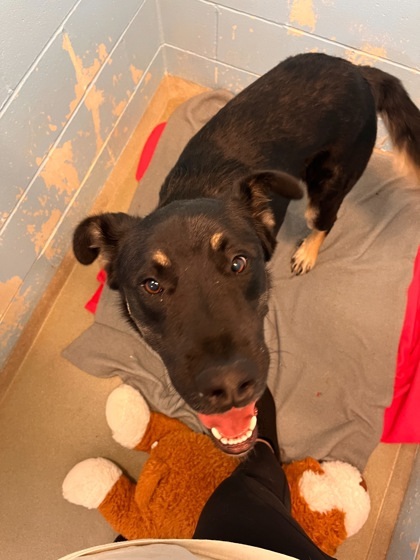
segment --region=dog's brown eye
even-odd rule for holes
[[[155,295],[160,293],[164,290],[163,289],[158,281],[152,278],[150,278],[145,280],[142,284],[142,285],[146,291],[150,294]]]
[[[236,273],[240,273],[244,271],[247,266],[247,261],[246,257],[242,256],[236,256],[232,261],[231,266],[231,270]]]

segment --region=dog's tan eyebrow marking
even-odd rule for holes
[[[217,233],[213,234],[210,240],[210,244],[213,250],[217,251],[220,247],[223,236],[223,234],[219,232],[220,233]]]
[[[158,250],[153,254],[152,259],[153,261],[158,264],[165,267],[170,267],[171,263],[170,259],[160,250]]]

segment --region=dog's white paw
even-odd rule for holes
[[[327,234],[326,232],[317,230],[314,229],[300,245],[295,252],[291,260],[291,271],[296,275],[301,275],[310,271],[315,265],[320,248]]]
[[[306,240],[304,240],[297,249],[292,257],[291,262],[291,269],[292,273],[296,275],[300,275],[304,274],[308,272],[314,267],[316,260],[317,255],[315,255],[308,253],[306,245]]]
[[[97,509],[108,493],[123,473],[120,468],[112,462],[103,458],[89,458],[75,465],[69,472],[65,478],[62,485],[62,492],[65,499],[74,504],[83,506],[89,509]]]
[[[140,442],[146,430],[150,420],[150,411],[146,402],[140,393],[132,387],[126,384],[122,384],[112,391],[107,400],[106,407],[106,417],[108,424],[111,429],[113,439],[126,448],[133,449]]]

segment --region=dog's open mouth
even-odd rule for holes
[[[210,415],[198,414],[198,417],[202,424],[208,429],[215,444],[226,453],[236,455],[244,454],[251,449],[257,436],[257,410],[255,402],[254,402],[242,408],[233,408],[224,413]]]

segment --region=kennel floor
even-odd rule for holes
[[[65,554],[87,547],[112,541],[116,535],[98,513],[67,503],[61,495],[61,483],[70,468],[84,458],[102,456],[107,457],[122,465],[130,475],[136,478],[147,455],[123,449],[112,440],[105,419],[105,402],[110,391],[120,383],[119,378],[99,379],[82,372],[60,357],[61,350],[92,323],[92,317],[83,306],[97,288],[94,268],[77,265],[69,254],[52,282],[0,378],[0,560],[55,560]],[[418,446],[380,444],[372,455],[365,473],[372,500],[372,512],[364,528],[340,547],[337,560],[420,560],[415,528],[420,526],[419,514],[410,509],[418,502],[418,481],[420,476]],[[154,126],[165,120],[179,103],[200,92],[203,88],[176,78],[165,77],[92,210],[126,211],[136,188],[135,173],[141,148]],[[414,527],[408,543],[407,527]],[[406,496],[407,487],[412,494]]]

